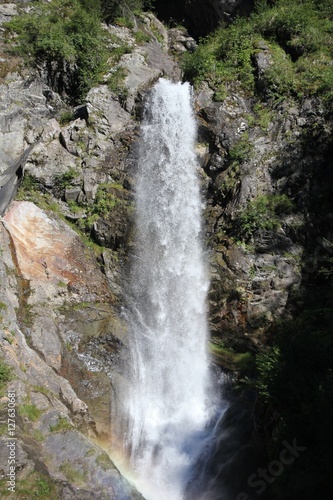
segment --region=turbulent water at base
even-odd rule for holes
[[[191,100],[191,88],[189,84],[177,84],[161,79],[155,86],[146,105],[141,134],[136,194],[136,254],[133,260],[131,279],[131,302],[129,306],[129,338],[132,364],[131,385],[127,402],[128,426],[127,443],[131,456],[131,465],[135,472],[139,491],[149,500],[176,500],[184,498],[184,491],[195,464],[207,438],[207,425],[214,411],[210,387],[209,363],[206,348],[207,337],[206,298],[209,283],[203,256],[201,225],[202,202],[200,197],[195,150],[196,127]]]

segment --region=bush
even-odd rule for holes
[[[121,40],[120,38],[113,34],[111,34],[109,39],[110,43],[110,47],[111,51],[109,60],[111,60],[113,64],[114,64],[118,63],[123,55],[131,52],[132,49],[130,45]]]
[[[148,43],[152,37],[143,31],[139,30],[135,32],[135,40],[137,44],[139,44]]]
[[[298,0],[291,2],[287,0],[277,0],[270,9],[266,8],[253,17],[254,26],[265,38],[276,41],[295,60],[302,55],[320,50],[326,51],[331,44],[330,43],[332,24],[329,18],[329,13],[322,10],[318,2],[316,6],[312,1],[307,0],[303,1]]]
[[[272,387],[278,368],[282,362],[280,349],[276,346],[274,346],[266,351],[261,353],[256,356],[256,362],[258,377],[256,382],[256,386],[258,390],[261,400],[267,403],[269,401],[274,400],[274,390],[272,393]]]
[[[195,52],[185,54],[183,61],[183,66],[185,78],[197,84],[204,80],[208,80],[217,91],[221,92],[224,88],[225,83],[231,82],[237,80],[242,81],[244,87],[248,90],[253,90],[254,86],[254,68],[252,65],[251,59],[254,52],[254,45],[255,41],[258,37],[255,33],[251,33],[251,29],[245,20],[240,20],[238,24],[232,25],[227,28],[223,26],[205,40],[203,40]]]
[[[234,223],[233,230],[234,236],[243,241],[247,241],[256,232],[260,230],[274,230],[279,226],[281,216],[290,213],[293,205],[289,198],[285,195],[262,195],[249,202],[246,208],[238,214]]]
[[[50,484],[49,480],[40,478],[40,479],[37,480],[37,488],[35,496],[39,497],[50,498],[50,494],[52,493],[52,487]]]
[[[75,119],[73,111],[69,110],[67,110],[62,112],[59,118],[59,122],[61,126],[67,125],[68,124]]]
[[[253,144],[249,141],[249,137],[247,133],[245,133],[240,140],[235,143],[229,150],[229,156],[230,160],[239,163],[243,163],[249,160],[253,153]]]
[[[65,172],[61,174],[56,174],[53,179],[54,185],[57,189],[63,190],[71,186],[74,179],[78,177],[79,174],[76,168],[71,167]]]
[[[118,67],[112,72],[108,78],[107,84],[109,88],[118,98],[122,103],[125,101],[128,95],[128,90],[125,85],[124,80],[127,75],[127,69],[122,67]]]
[[[60,432],[70,430],[74,429],[73,428],[73,426],[68,420],[65,416],[59,415],[57,424],[50,426],[50,431],[53,432]]]
[[[4,361],[0,359],[0,390],[4,390],[3,389],[7,383],[13,379],[12,368],[7,365]]]
[[[20,405],[19,410],[20,415],[25,416],[31,421],[34,422],[38,420],[43,412],[43,411],[39,409],[36,405],[28,403]]]
[[[224,346],[223,342],[218,338],[213,338],[209,345],[210,350],[213,357],[219,364],[227,370],[232,370],[237,371],[243,376],[247,375],[252,376],[255,370],[255,359],[253,354],[249,352],[238,352]]]
[[[53,0],[49,2],[35,1],[33,10],[28,13],[22,13],[14,18],[7,24],[7,28],[17,33],[17,50],[26,60],[37,68],[47,70],[50,85],[58,91],[67,93],[73,101],[79,101],[98,80],[106,62],[107,54],[105,48],[105,35],[100,22],[100,14],[98,3],[91,0]]]
[[[255,55],[260,49],[257,42],[262,41],[267,45],[272,64],[260,78],[260,90],[267,96],[279,99],[291,95],[297,97],[319,93],[325,99],[332,99],[332,65],[333,46],[331,42],[333,8],[331,0],[325,2],[306,0],[275,0],[268,3],[264,1],[257,2],[257,9],[247,19],[237,18],[228,26],[222,26],[213,34],[201,41],[196,51],[192,54],[185,54],[183,62],[185,77],[196,85],[206,79],[217,94],[217,100],[223,98],[226,83],[239,81],[244,89],[252,94],[258,91],[255,61]]]

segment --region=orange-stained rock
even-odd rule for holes
[[[3,218],[4,225],[10,235],[15,253],[18,268],[23,278],[29,280],[31,287],[43,288],[47,297],[51,294],[46,292],[48,288],[53,288],[57,283],[62,282],[67,284],[71,282],[81,294],[97,294],[99,300],[108,295],[107,286],[104,277],[96,263],[82,243],[78,235],[63,221],[49,217],[46,212],[37,207],[34,203],[26,201],[14,201]]]

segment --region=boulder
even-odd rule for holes
[[[14,3],[5,3],[0,5],[0,26],[4,23],[10,21],[10,20],[13,16],[17,15],[17,5]]]
[[[126,54],[122,57],[121,66],[127,70],[127,74],[124,80],[125,87],[128,91],[128,95],[126,99],[126,109],[130,112],[134,111],[135,97],[140,91],[145,90],[155,82],[163,73],[161,69],[149,66],[146,61],[144,56],[138,52],[133,52],[130,54]]]
[[[131,123],[131,117],[129,113],[123,109],[119,102],[115,98],[113,94],[106,85],[91,89],[86,98],[89,121],[102,135],[106,136],[113,135],[125,129]]]

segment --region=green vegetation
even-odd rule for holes
[[[29,13],[22,9],[19,15],[14,17],[6,26],[9,33],[18,35],[13,39],[12,49],[28,63],[40,70],[46,70],[50,85],[58,92],[67,95],[70,102],[75,103],[80,102],[91,88],[99,82],[105,70],[108,59],[114,62],[124,53],[128,52],[128,46],[123,43],[118,43],[113,52],[112,47],[114,36],[108,40],[107,32],[103,29],[101,21],[116,22],[121,26],[133,28],[134,13],[138,13],[145,9],[152,7],[152,1],[140,0],[52,0],[48,2],[37,0],[33,4]],[[137,31],[136,36],[138,44],[148,40],[147,35],[141,31]],[[63,125],[72,119],[71,112],[63,112],[60,120]],[[111,42],[111,55],[107,48],[108,42]]]
[[[67,111],[63,111],[59,118],[59,122],[61,126],[62,126],[69,124],[73,119],[74,121],[74,115],[73,111],[69,110],[65,110]]]
[[[42,498],[40,499],[56,500],[59,498],[57,494],[56,488],[49,477],[38,472],[35,471],[30,473],[27,477],[21,478],[17,481],[15,493],[15,498],[25,500],[23,499]],[[5,478],[0,480],[0,493],[1,499],[13,494],[7,489],[7,478]]]
[[[32,430],[34,431],[29,430],[29,436],[30,436],[38,442],[43,442],[45,440],[45,436],[41,431],[37,430]]]
[[[122,17],[118,17],[114,19],[115,24],[116,24],[121,27],[125,27],[129,29],[133,29],[134,28],[134,24],[131,18],[132,16],[132,15],[131,11],[128,11],[129,17],[126,16]]]
[[[31,387],[33,388],[32,389],[37,392],[41,393],[47,396],[51,394],[51,391],[47,388],[43,386],[35,385]]]
[[[91,209],[91,215],[97,214],[98,216],[105,215],[108,213],[118,205],[126,202],[121,199],[121,192],[125,189],[120,185],[112,183],[99,184],[94,204]]]
[[[16,332],[14,331],[10,331],[7,329],[5,329],[4,332],[4,337],[7,341],[8,343],[12,344],[14,341],[16,334]],[[0,318],[1,320],[1,316],[0,314]]]
[[[104,248],[95,242],[91,237],[91,223],[92,223],[91,219],[84,219],[83,221],[79,220],[77,224],[69,221],[65,221],[78,235],[84,245],[88,248],[94,253],[96,257],[100,256],[104,249]]]
[[[232,232],[233,236],[242,241],[248,241],[254,233],[260,230],[265,230],[269,231],[279,228],[281,217],[291,212],[293,206],[291,200],[285,195],[262,195],[249,202],[246,208],[240,212],[239,212],[233,225]]]
[[[78,170],[74,168],[71,167],[65,172],[61,174],[56,174],[54,177],[54,186],[59,189],[63,190],[71,186],[74,180],[78,175]]]
[[[4,360],[0,358],[0,391],[2,392],[8,382],[12,380],[13,378],[12,368],[5,363]]]
[[[58,281],[57,286],[61,288],[67,288],[67,284],[66,283],[62,281]]]
[[[73,228],[78,234],[83,243],[94,251],[95,255],[100,255],[104,249],[91,239],[91,230],[93,225],[100,217],[105,216],[112,211],[120,211],[122,214],[131,211],[131,204],[128,198],[127,190],[121,184],[113,183],[104,183],[99,185],[93,205],[85,202],[80,203],[73,201],[68,202],[68,206],[72,212],[82,214],[83,217],[78,219],[75,223],[67,220],[65,222]],[[65,220],[65,216],[62,212],[60,205],[52,195],[46,192],[40,192],[43,188],[33,176],[27,174],[24,178],[16,199],[31,201],[44,210],[53,212],[62,219]],[[63,174],[58,175],[54,177],[54,187],[58,196],[62,196],[65,188],[71,186],[78,174],[77,170],[72,168]],[[31,305],[26,305],[20,312],[22,322],[27,326],[32,324],[34,317]],[[67,285],[60,282],[57,284],[64,287]]]
[[[52,486],[48,480],[40,478],[41,479],[37,479],[37,485],[36,496],[39,497],[43,497],[50,498],[50,494],[52,493]]]
[[[37,179],[28,173],[25,173],[20,188],[19,194],[28,193],[36,191],[40,191],[40,184]],[[17,198],[20,199],[18,194]]]
[[[50,426],[50,431],[53,432],[62,432],[73,429],[73,426],[68,420],[65,416],[60,415],[58,418],[58,421],[56,425]]]
[[[2,316],[1,311],[5,311],[7,309],[7,305],[5,303],[1,302],[0,303],[0,322],[4,321],[3,320],[3,314]]]
[[[60,471],[63,472],[67,479],[69,481],[79,486],[83,486],[86,482],[85,477],[85,473],[86,472],[75,469],[73,465],[69,462],[68,461],[63,463],[60,467]]]
[[[38,409],[36,405],[30,403],[27,403],[19,405],[19,412],[21,416],[26,416],[31,422],[35,422],[39,419],[43,412],[43,410]]]
[[[12,57],[8,60],[6,60],[2,57],[7,55],[1,51],[0,52],[0,57],[3,58],[3,59],[0,63],[0,83],[4,83],[7,76],[11,73],[15,73],[21,74],[22,67],[23,63],[22,59],[19,57]]]
[[[7,436],[8,434],[8,425],[4,424],[0,424],[0,436]]]
[[[59,311],[66,315],[67,312],[76,311],[80,311],[83,309],[87,309],[93,306],[94,303],[88,302],[80,302],[75,304],[65,303],[59,307]]]
[[[150,37],[148,34],[141,30],[139,30],[135,32],[135,40],[137,44],[139,44],[146,43],[150,41]]]
[[[97,83],[105,67],[107,55],[105,40],[105,35],[100,22],[101,16],[98,3],[91,0],[53,0],[49,2],[38,1],[33,3],[33,9],[28,13],[23,12],[7,23],[7,28],[13,32],[17,33],[17,52],[24,57],[26,61],[38,68],[45,68],[48,73],[50,82],[60,92],[65,91],[74,102],[82,99],[90,88]]]
[[[96,450],[92,448],[90,449],[86,452],[85,457],[90,457],[95,455],[96,454]]]
[[[110,90],[118,97],[121,102],[123,102],[127,99],[128,91],[126,87],[125,88],[124,80],[127,74],[127,70],[122,67],[118,67],[109,75],[107,83]]]
[[[84,231],[90,233],[92,226],[100,217],[104,217],[112,211],[129,211],[131,207],[129,202],[126,198],[126,191],[122,185],[114,183],[103,183],[98,186],[98,188],[95,199],[92,205],[84,203],[84,204],[71,203],[70,208],[76,212],[83,210],[87,217],[78,220],[78,230]]]
[[[33,310],[34,306],[30,304],[24,303],[24,306],[21,308],[20,313],[20,318],[23,324],[27,327],[31,327],[33,324],[36,314]]]
[[[327,100],[332,98],[333,65],[332,60],[333,52],[332,33],[333,23],[332,19],[333,7],[332,0],[323,1],[317,0],[276,0],[257,2],[255,11],[247,18],[237,18],[228,26],[223,25],[201,42],[197,50],[192,54],[185,54],[184,62],[185,77],[196,84],[206,79],[215,91],[217,101],[225,95],[226,83],[239,82],[244,90],[251,94],[258,91],[265,96],[275,99],[280,99],[288,96],[301,97],[308,95],[318,94]],[[258,77],[254,61],[257,53],[263,50],[270,61],[270,66]]]
[[[209,345],[210,350],[212,354],[216,361],[225,369],[233,371],[239,371],[242,376],[253,375],[255,367],[255,358],[253,354],[249,352],[245,352],[241,353],[225,347],[223,343],[217,338],[213,338]]]
[[[256,362],[258,374],[258,378],[256,384],[258,390],[261,398],[266,404],[271,397],[270,392],[270,386],[275,376],[276,367],[282,362],[281,357],[281,352],[278,346],[275,346],[271,348],[258,354],[256,358]]]
[[[151,25],[150,28],[154,36],[159,43],[163,46],[165,42],[164,39],[163,35],[160,32],[155,26]]]
[[[226,93],[226,89],[225,84],[234,81],[240,81],[245,89],[249,90],[253,90],[255,81],[254,74],[254,68],[252,62],[252,57],[255,51],[254,44],[259,40],[260,36],[255,33],[249,20],[240,18],[233,24],[228,27],[222,26],[214,33],[201,42],[197,50],[192,54],[185,54],[184,61],[184,65],[185,77],[195,84],[197,84],[204,80],[208,80],[213,87],[217,95],[215,100],[221,100]]]
[[[232,162],[236,162],[240,164],[250,160],[253,152],[253,144],[249,140],[248,133],[244,133],[242,137],[229,149],[229,158]]]
[[[269,126],[273,119],[273,113],[271,109],[266,105],[262,103],[258,102],[253,107],[253,111],[256,115],[254,124],[258,125],[262,130],[263,132],[267,132]]]
[[[30,201],[34,203],[39,207],[44,210],[51,210],[59,215],[60,215],[60,207],[56,200],[48,193],[45,192],[45,188],[39,183],[39,181],[28,173],[23,176],[24,177],[16,198],[18,200],[25,200]],[[61,177],[60,177],[59,181],[61,185],[63,180]],[[68,183],[68,177],[67,180]]]
[[[111,50],[109,61],[112,61],[113,64],[117,64],[123,55],[131,52],[131,46],[124,42],[118,37],[116,35],[112,34],[109,38],[109,42]]]
[[[111,460],[109,456],[105,453],[101,453],[103,454],[98,455],[96,459],[96,464],[102,468],[105,471],[112,469],[113,465]]]
[[[219,187],[224,197],[231,191],[233,191],[234,188],[236,184],[239,179],[240,175],[239,163],[235,160],[230,166],[230,167],[223,172],[223,176],[221,176],[221,182]]]

